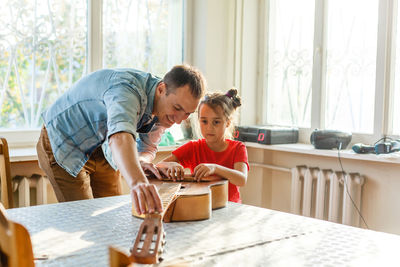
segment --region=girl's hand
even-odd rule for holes
[[[216,166],[218,165],[214,164],[202,163],[195,167],[194,172],[194,177],[197,182],[201,182],[201,178],[210,176],[214,174],[216,169]]]
[[[178,163],[174,162],[162,162],[158,164],[157,165],[157,169],[161,172],[168,178],[172,179],[173,181],[182,180],[183,180],[184,176],[184,170],[183,166]]]
[[[177,181],[183,180],[184,176],[184,167],[179,164],[175,164],[177,165],[172,166],[167,169],[167,177],[173,179],[171,180],[175,181],[179,180]]]

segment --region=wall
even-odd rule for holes
[[[364,217],[370,229],[391,233],[400,234],[400,213],[397,211],[400,206],[399,187],[400,189],[400,165],[396,163],[388,163],[360,160],[342,158],[343,169],[347,172],[357,172],[365,176],[365,182],[363,187],[361,213]],[[243,203],[286,212],[290,211],[291,174],[287,172],[269,170],[261,168],[253,167],[250,172],[247,185],[241,189],[243,199]],[[249,162],[255,162],[290,168],[300,165],[307,165],[311,167],[319,167],[325,169],[341,170],[339,163],[338,158],[287,152],[268,150],[256,148],[248,148],[249,158]]]
[[[188,1],[190,14],[193,20],[187,28],[187,43],[192,45],[186,51],[185,61],[199,68],[205,75],[210,91],[225,91],[232,87],[237,87],[241,95],[243,104],[240,110],[240,121],[249,124],[255,124],[261,120],[256,111],[262,107],[262,92],[258,77],[262,71],[262,60],[263,56],[258,45],[258,40],[263,34],[258,15],[263,9],[263,1],[225,0],[215,1],[211,0],[197,1]]]

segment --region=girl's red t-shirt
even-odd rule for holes
[[[242,162],[246,163],[248,170],[249,168],[248,159],[246,147],[242,142],[228,139],[226,139],[228,146],[226,150],[220,152],[216,152],[210,149],[207,145],[205,139],[200,139],[196,141],[190,141],[173,151],[172,154],[178,158],[180,164],[185,168],[190,168],[191,172],[193,173],[195,167],[202,163],[214,163],[229,168],[234,169],[234,164],[237,162]],[[241,203],[239,187],[230,183],[229,184],[229,201]]]

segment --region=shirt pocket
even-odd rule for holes
[[[65,123],[65,138],[66,142],[71,142],[70,146],[74,146],[85,153],[90,153],[100,145],[105,139],[107,133],[107,129],[106,125],[107,121],[107,114],[105,108],[105,106],[98,101],[87,101],[87,102],[78,104],[72,108],[65,114],[66,118],[64,119]]]

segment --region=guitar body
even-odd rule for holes
[[[156,185],[159,190],[160,196],[163,202],[165,197],[162,188],[172,186],[176,186],[176,184],[180,184],[180,189],[177,193],[175,199],[168,207],[164,207],[163,221],[166,222],[191,221],[209,219],[211,216],[212,210],[224,207],[226,206],[228,199],[228,181],[217,177],[213,176],[204,179],[200,182],[195,182],[192,177],[187,177],[182,181],[174,182],[170,180],[160,180],[153,178],[149,178],[149,182]],[[142,216],[138,215],[132,206],[132,214],[136,217],[145,218]]]

